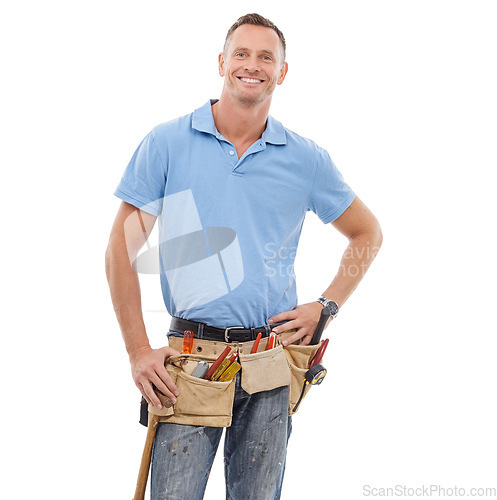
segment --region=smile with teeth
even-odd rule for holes
[[[264,81],[262,80],[252,78],[244,77],[237,77],[242,81],[248,83],[252,83],[256,84],[261,83]]]

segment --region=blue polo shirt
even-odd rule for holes
[[[339,217],[354,199],[354,193],[345,182],[326,151],[313,142],[283,127],[281,123],[269,116],[264,134],[239,159],[233,145],[216,130],[211,107],[217,100],[211,100],[190,114],[157,126],[141,142],[126,169],[115,196],[159,218],[159,253],[152,248],[140,256],[137,263],[137,271],[151,272],[150,258],[155,254],[165,304],[169,314],[223,328],[237,325],[257,327],[266,323],[271,316],[295,308],[297,301],[294,261],[305,215],[311,209],[325,224]]]

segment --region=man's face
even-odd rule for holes
[[[229,95],[241,104],[253,106],[261,103],[270,98],[276,86],[282,83],[286,75],[288,67],[287,63],[283,61],[283,50],[280,39],[275,31],[270,28],[245,24],[236,29],[232,35],[225,53],[219,54],[219,74],[225,78],[224,86]]]

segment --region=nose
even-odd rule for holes
[[[245,62],[245,70],[251,73],[260,71],[260,62],[257,56],[250,56],[252,57],[246,59]]]

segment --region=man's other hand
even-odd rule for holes
[[[154,391],[153,385],[174,403],[179,393],[169,374],[165,368],[165,360],[172,355],[179,355],[179,352],[169,347],[164,347],[157,349],[153,349],[147,345],[136,349],[129,354],[133,380],[147,402],[159,409],[163,409],[161,403]]]
[[[282,342],[282,346],[286,346],[300,339],[302,345],[308,345],[312,339],[312,337],[319,321],[323,305],[316,301],[314,302],[298,305],[295,309],[278,314],[268,319],[269,324],[284,321],[288,321],[282,325],[279,325],[272,330],[277,333],[282,333],[289,330],[296,329],[298,331]]]

